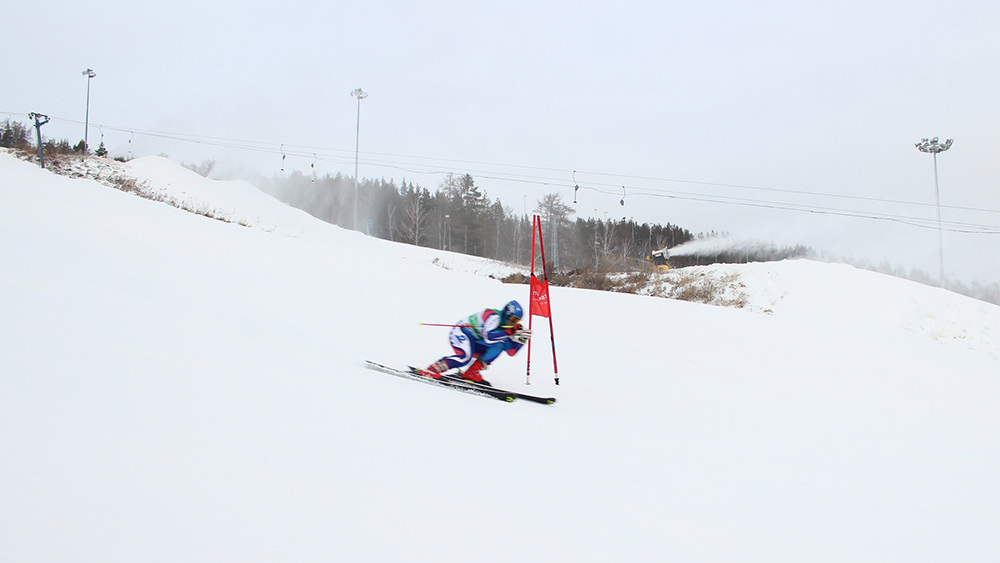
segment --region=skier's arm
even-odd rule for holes
[[[519,324],[508,328],[508,340],[506,344],[506,350],[509,356],[513,356],[520,350],[523,345],[527,343],[531,333],[521,325]]]
[[[481,330],[484,342],[491,345],[510,340],[510,332],[505,328],[500,327],[500,315],[493,313],[484,318]]]

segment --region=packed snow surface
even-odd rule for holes
[[[555,406],[494,401],[424,385],[362,368],[365,358],[397,366],[429,363],[448,352],[445,330],[418,323],[445,323],[516,298],[527,304],[528,288],[492,280],[518,268],[480,259],[378,240],[330,226],[277,202],[245,183],[208,181],[161,158],[143,158],[126,164],[128,172],[165,192],[213,207],[238,222],[226,223],[106,187],[92,180],[60,177],[0,152],[0,561],[1000,561],[1000,454],[996,405],[1000,383],[1000,308],[937,289],[843,266],[804,261],[711,267],[725,274],[737,272],[749,302],[742,310],[651,297],[552,288],[552,306],[561,386],[554,385],[548,323],[536,317],[530,386],[525,386],[526,354],[501,358],[486,374],[496,385],[559,398]]]

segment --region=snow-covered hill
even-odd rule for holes
[[[728,284],[733,286],[723,294],[737,294],[731,300],[740,302],[746,310],[806,320],[832,323],[849,330],[867,330],[879,335],[901,331],[942,344],[962,347],[987,354],[1000,361],[1000,319],[997,306],[940,289],[842,264],[830,264],[806,260],[731,265],[723,264],[682,269],[685,277],[704,276],[719,285]]]
[[[232,214],[235,223],[221,222],[80,179],[57,176],[0,153],[0,559],[14,561],[845,561],[993,561],[1000,557],[1000,492],[995,403],[1000,386],[1000,307],[853,268],[802,261],[724,267],[738,273],[751,306],[729,309],[651,297],[552,288],[561,385],[553,385],[545,324],[540,325],[529,390],[559,397],[556,406],[500,403],[398,379],[361,368],[364,358],[391,364],[428,363],[447,352],[444,329],[418,326],[420,322],[451,322],[480,308],[527,297],[527,289],[487,277],[508,267],[488,261],[381,241],[324,224],[264,196],[247,184],[208,181],[162,159],[138,159],[126,169],[155,189]],[[497,385],[524,389],[524,356],[500,359],[487,375]]]

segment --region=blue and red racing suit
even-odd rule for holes
[[[460,368],[470,364],[475,358],[479,358],[484,364],[488,365],[505,351],[511,356],[515,355],[523,345],[513,339],[512,335],[519,326],[501,327],[501,312],[494,309],[486,309],[462,320],[453,327],[449,334],[449,341],[456,354],[442,358],[448,365],[448,369]]]

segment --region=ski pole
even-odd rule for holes
[[[448,324],[428,323],[424,323],[422,322],[417,324],[420,326],[447,327],[466,327],[470,328],[474,325],[466,324]],[[499,328],[514,328],[518,325],[499,325],[498,329]]]

